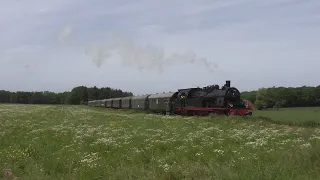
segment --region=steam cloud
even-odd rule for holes
[[[169,67],[176,63],[188,63],[190,64],[199,62],[203,64],[210,72],[214,72],[218,69],[218,65],[204,58],[200,58],[192,51],[188,51],[182,54],[174,53],[166,56],[166,55],[163,49],[149,44],[145,45],[141,45],[135,42],[131,39],[112,32],[107,34],[107,38],[106,43],[92,45],[85,48],[85,54],[91,58],[96,67],[100,68],[106,61],[112,58],[112,52],[117,52],[123,66],[132,67],[138,68],[140,71],[145,70],[155,70],[162,74],[166,67]],[[68,38],[72,32],[71,27],[67,26],[61,32],[59,38],[61,40]]]
[[[59,41],[62,42],[66,41],[68,37],[72,34],[72,30],[71,26],[65,26],[60,32],[59,37]]]

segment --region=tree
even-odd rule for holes
[[[253,91],[249,92],[245,91],[247,92],[242,92],[241,94],[241,98],[244,100],[248,100],[253,103],[255,103],[256,99],[256,97],[257,91]]]
[[[305,106],[303,107],[312,106],[320,106],[320,86],[314,87],[303,86],[301,87],[294,87],[296,88],[290,87],[278,87],[264,88],[260,88],[258,91],[246,92],[241,93],[241,94],[244,100],[245,99],[252,101],[257,107],[259,106],[274,107],[300,107]],[[256,96],[254,100],[253,100],[252,96],[255,92]]]
[[[79,86],[74,88],[71,90],[71,93],[69,97],[69,103],[72,104],[80,104],[84,102],[87,102],[88,100],[88,94],[87,87],[83,86]]]
[[[265,101],[261,100],[256,100],[255,105],[257,108],[258,109],[260,110],[266,107],[267,107],[267,103]]]

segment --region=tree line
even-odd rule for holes
[[[0,103],[11,103],[34,104],[80,104],[85,103],[91,100],[100,99],[106,99],[110,98],[131,96],[134,94],[130,92],[125,92],[120,89],[115,89],[108,87],[97,88],[96,86],[92,87],[78,86],[69,91],[58,93],[46,91],[42,92],[30,92],[22,91],[12,92],[4,90],[0,90]],[[255,104],[258,109],[266,108],[279,107],[305,107],[320,106],[320,86],[315,87],[305,86],[300,87],[281,87],[261,88],[256,91],[245,91],[241,93],[242,99],[248,100]]]
[[[277,87],[265,88],[261,88],[256,91],[246,91],[241,93],[242,98],[250,101],[255,104],[258,109],[277,107],[275,108],[284,107],[309,107],[320,106],[320,86],[315,87],[309,86],[303,86],[301,87]]]
[[[115,89],[108,87],[97,88],[96,86],[92,87],[78,86],[69,91],[58,93],[46,91],[41,92],[30,92],[22,91],[12,92],[4,90],[0,90],[0,103],[10,103],[33,104],[82,104],[87,102],[91,100],[101,99],[105,99],[119,97],[131,96],[134,95],[130,92],[125,92],[120,89]]]

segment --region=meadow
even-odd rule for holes
[[[1,179],[13,176],[23,179],[41,180],[46,179],[184,179],[241,179],[245,180],[286,179],[320,179],[320,128],[277,124],[265,120],[259,116],[246,118],[240,117],[211,116],[207,117],[193,117],[163,116],[124,110],[114,110],[81,106],[55,105],[23,105],[1,104],[0,109],[0,167],[4,172],[0,174]]]
[[[293,125],[312,126],[310,125],[316,126],[320,126],[320,107],[298,107],[296,108],[281,108],[277,110],[272,108],[267,110],[258,111],[254,111],[253,114],[254,117],[263,117],[270,118],[270,120],[276,123],[277,123]]]

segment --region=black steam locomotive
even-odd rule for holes
[[[113,98],[101,100],[89,101],[88,104],[90,106],[103,106],[101,107],[120,109],[118,108],[129,109],[138,109],[156,112],[160,112],[169,114],[192,115],[205,115],[210,113],[230,115],[251,115],[251,113],[244,103],[241,100],[240,96],[240,92],[235,88],[230,86],[230,81],[226,81],[226,84],[221,87],[221,88],[217,85],[213,85],[201,88],[196,88],[180,89],[176,92],[164,93],[151,94],[147,95],[117,98]]]

